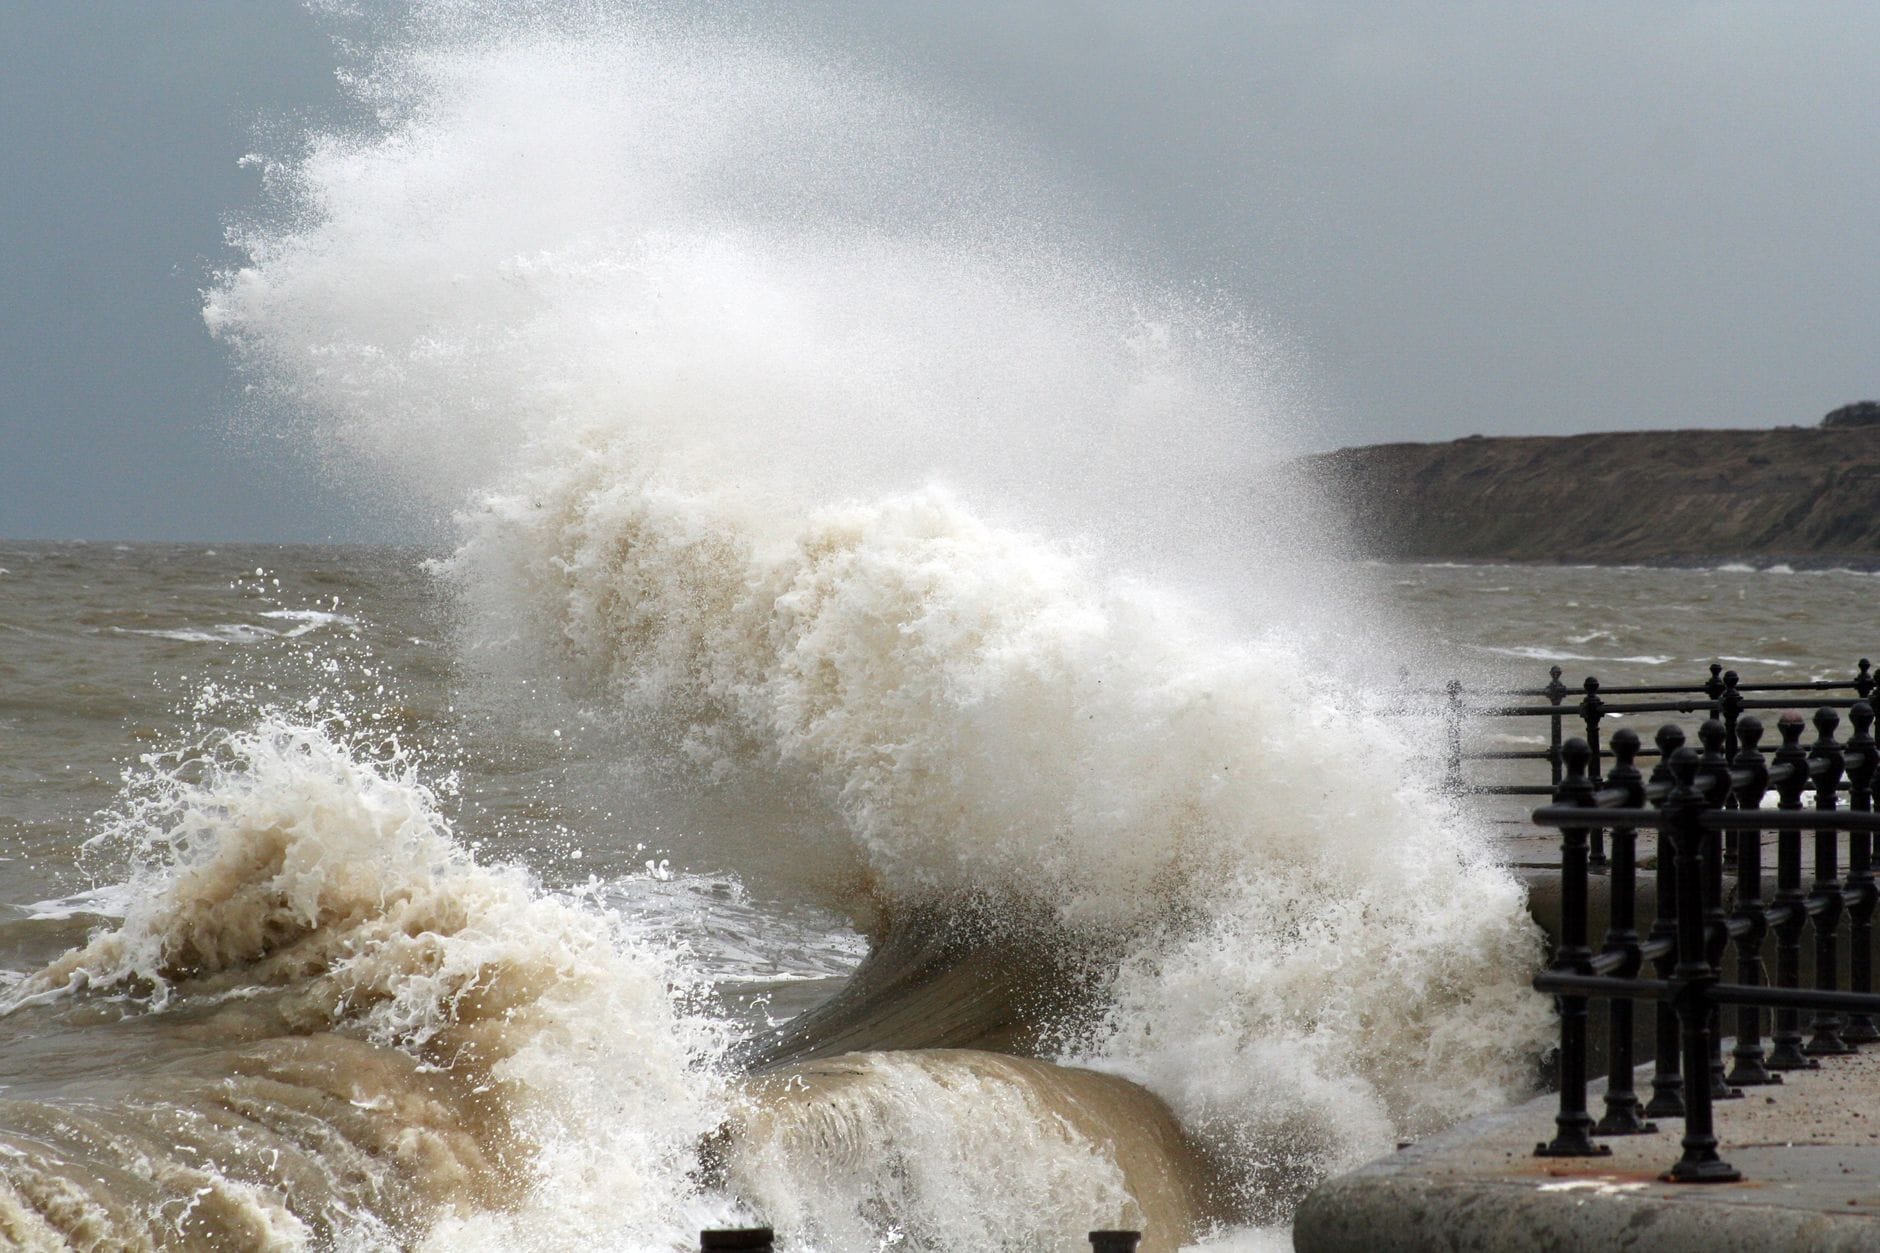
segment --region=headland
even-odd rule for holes
[[[1880,425],[1763,429],[1627,431],[1566,436],[1468,437],[1445,443],[1396,443],[1348,448],[1303,459],[1305,468],[1347,511],[1363,554],[1393,561],[1492,561],[1692,566],[1742,562],[1810,568],[1880,569]]]

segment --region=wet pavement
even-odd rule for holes
[[[1682,1119],[1661,1119],[1655,1134],[1601,1139],[1612,1155],[1594,1158],[1534,1157],[1536,1142],[1553,1138],[1557,1096],[1551,1095],[1452,1129],[1320,1186],[1297,1212],[1294,1246],[1303,1253],[1366,1250],[1695,1250],[1708,1253],[1786,1249],[1880,1249],[1880,1052],[1825,1059],[1818,1071],[1788,1072],[1782,1085],[1745,1089],[1745,1097],[1714,1104],[1720,1155],[1745,1176],[1736,1183],[1670,1184],[1659,1178],[1681,1155]],[[1649,1069],[1640,1071],[1638,1089],[1649,1096]],[[1595,1116],[1601,1111],[1599,1084],[1588,1103]]]

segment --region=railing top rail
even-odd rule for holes
[[[1631,713],[1675,713],[1692,714],[1705,711],[1718,712],[1723,704],[1720,698],[1683,701],[1655,702],[1601,702],[1601,716]],[[1578,711],[1574,705],[1549,706],[1470,706],[1467,711],[1477,716],[1498,717],[1533,717],[1576,716]],[[1777,700],[1742,700],[1735,705],[1742,710],[1796,708],[1794,702]],[[1861,701],[1860,697],[1822,699],[1811,703],[1817,707],[1850,708]]]
[[[1847,810],[1706,809],[1697,819],[1702,829],[1720,831],[1753,830],[1829,830],[1880,831],[1880,814]],[[1588,827],[1594,825],[1632,829],[1661,829],[1675,825],[1676,817],[1669,809],[1554,805],[1537,808],[1531,816],[1534,825],[1558,828]]]
[[[1720,699],[1670,702],[1620,702],[1603,704],[1602,712],[1606,714],[1644,712],[1667,712],[1694,713],[1703,710],[1718,711],[1724,702]],[[1734,703],[1740,710],[1796,708],[1794,701],[1745,699]],[[1816,707],[1850,708],[1864,699],[1856,696],[1844,698],[1826,698],[1812,702]]]
[[[1860,658],[1854,675],[1848,678],[1742,683],[1737,671],[1724,668],[1723,662],[1711,662],[1709,680],[1681,683],[1603,685],[1590,674],[1577,686],[1562,682],[1563,669],[1557,665],[1550,668],[1551,681],[1547,686],[1480,689],[1470,695],[1479,698],[1546,698],[1549,702],[1546,712],[1551,714],[1576,705],[1584,695],[1615,696],[1686,695],[1716,700],[1730,690],[1737,692],[1827,692],[1849,690],[1863,696],[1873,691],[1880,676],[1875,676],[1870,659]],[[1404,698],[1423,697],[1452,702],[1462,696],[1461,684],[1454,681],[1440,689],[1401,687],[1398,692]]]
[[[1705,752],[1685,747],[1685,733],[1674,725],[1663,727],[1655,738],[1662,762],[1649,781],[1633,765],[1645,749],[1637,732],[1623,727],[1614,732],[1610,745],[1614,765],[1603,785],[1594,775],[1594,751],[1585,739],[1570,738],[1560,747],[1563,772],[1552,804],[1533,811],[1533,823],[1573,830],[1600,826],[1664,828],[1676,822],[1670,811],[1687,809],[1684,799],[1720,809],[1726,799],[1741,807],[1705,816],[1707,830],[1880,830],[1880,814],[1872,813],[1874,779],[1880,771],[1880,747],[1872,733],[1877,718],[1872,704],[1857,700],[1849,713],[1853,733],[1845,742],[1834,738],[1842,720],[1828,702],[1817,708],[1813,717],[1818,739],[1805,747],[1801,742],[1806,723],[1799,713],[1788,713],[1776,724],[1782,742],[1772,759],[1759,752],[1765,729],[1759,718],[1743,717],[1735,727],[1740,740],[1734,760],[1725,756],[1727,729],[1717,718],[1708,721],[1696,732]],[[1797,817],[1801,795],[1811,784],[1819,792],[1815,812]],[[1832,798],[1844,782],[1850,794],[1850,810],[1837,811]],[[1773,786],[1784,799],[1781,809],[1765,809],[1760,802]],[[1638,808],[1638,800],[1666,803],[1664,810]],[[1694,788],[1688,798],[1681,798],[1678,787]]]
[[[1851,680],[1821,680],[1784,683],[1739,683],[1732,685],[1739,691],[1809,691],[1857,689],[1857,681]],[[1637,685],[1600,685],[1601,695],[1638,695],[1692,693],[1708,695],[1705,684],[1691,684]]]

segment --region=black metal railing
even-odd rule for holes
[[[1815,705],[1844,710],[1873,697],[1880,684],[1869,659],[1862,657],[1849,679],[1775,682],[1743,682],[1737,671],[1711,662],[1707,679],[1698,683],[1607,686],[1589,674],[1576,689],[1563,682],[1561,666],[1552,666],[1546,686],[1467,693],[1460,681],[1451,680],[1440,694],[1426,691],[1396,705],[1399,712],[1439,715],[1443,723],[1442,787],[1453,794],[1488,796],[1551,796],[1563,779],[1562,745],[1570,727],[1580,732],[1591,752],[1588,773],[1596,786],[1604,784],[1603,768],[1611,752],[1604,742],[1609,720],[1632,714],[1704,714],[1723,723],[1726,754],[1737,752],[1739,719],[1756,710],[1790,709],[1794,702],[1771,694],[1808,694]],[[1465,750],[1465,727],[1476,719],[1547,719],[1549,743],[1544,749]],[[1498,761],[1547,762],[1549,781],[1528,783],[1490,782],[1468,778],[1470,764]],[[1590,835],[1590,865],[1607,866],[1603,828],[1594,828]],[[1657,758],[1655,748],[1643,745],[1638,754],[1641,759]],[[1547,704],[1519,703],[1534,698],[1546,699]]]
[[[773,1253],[774,1237],[771,1227],[755,1228],[707,1230],[700,1232],[699,1249],[705,1253]],[[1093,1253],[1135,1253],[1141,1238],[1141,1232],[1132,1230],[1094,1230],[1087,1234]]]
[[[1550,667],[1550,682],[1543,687],[1493,690],[1470,696],[1459,681],[1452,680],[1444,690],[1442,708],[1447,749],[1443,781],[1454,791],[1503,795],[1550,795],[1563,778],[1562,745],[1569,721],[1575,722],[1593,753],[1588,773],[1598,782],[1603,761],[1602,732],[1607,719],[1624,714],[1706,714],[1724,723],[1727,752],[1736,751],[1736,723],[1747,711],[1791,708],[1793,700],[1745,694],[1850,692],[1844,697],[1816,695],[1811,703],[1841,709],[1872,698],[1880,683],[1868,658],[1860,658],[1850,679],[1745,683],[1736,671],[1711,662],[1708,678],[1699,683],[1608,686],[1589,674],[1576,689],[1563,682],[1561,666]],[[1474,718],[1547,718],[1550,744],[1538,749],[1463,751],[1463,724]],[[1548,762],[1551,776],[1548,784],[1491,784],[1467,782],[1464,763],[1493,760],[1528,760]],[[1507,703],[1535,697],[1546,699],[1547,704]],[[1612,697],[1655,697],[1660,699],[1612,701]],[[1647,746],[1640,755],[1648,759],[1657,755]],[[1579,700],[1567,701],[1577,690]]]
[[[1770,759],[1761,752],[1762,724],[1739,710],[1734,745],[1722,718],[1707,719],[1693,748],[1677,726],[1666,726],[1654,737],[1658,765],[1647,778],[1635,763],[1648,752],[1628,727],[1611,735],[1612,768],[1599,780],[1591,743],[1575,736],[1562,745],[1563,774],[1551,804],[1533,812],[1535,824],[1561,829],[1562,919],[1552,965],[1534,979],[1534,988],[1558,997],[1560,1096],[1555,1138],[1536,1147],[1538,1156],[1604,1156],[1598,1137],[1655,1131],[1647,1117],[1684,1117],[1683,1154],[1664,1177],[1673,1182],[1731,1181],[1742,1177],[1717,1152],[1712,1102],[1741,1096],[1745,1086],[1781,1083],[1781,1075],[1880,1039],[1872,980],[1873,919],[1876,905],[1874,783],[1879,762],[1872,705],[1859,699],[1848,706],[1852,735],[1837,741],[1840,702],[1826,702],[1814,712],[1815,740],[1804,748],[1802,715],[1788,711],[1778,722],[1781,744]],[[1597,953],[1588,938],[1590,832],[1603,828],[1612,834],[1608,931]],[[1603,1116],[1596,1123],[1587,1108],[1588,1000],[1608,1001],[1609,1069]],[[1656,1002],[1656,1054],[1648,1103],[1634,1091],[1632,1002]],[[1642,937],[1636,913],[1639,832],[1653,832],[1658,846],[1654,918]],[[1775,896],[1763,897],[1763,836],[1776,833]],[[1737,1009],[1729,1073],[1721,1049],[1720,1013],[1726,1005]],[[1725,834],[1736,834],[1734,900],[1724,894]],[[1848,990],[1841,990],[1836,951],[1844,920],[1849,951]],[[1803,931],[1812,931],[1814,987],[1802,987]],[[1812,878],[1803,881],[1803,832],[1814,832]],[[1775,936],[1775,979],[1770,982],[1761,952],[1770,935]],[[1763,1042],[1764,1011],[1774,1011],[1768,1047]],[[1734,982],[1721,981],[1726,955],[1733,958]],[[1847,851],[1847,874],[1839,871],[1843,836]],[[1772,788],[1779,800],[1772,810],[1762,804]]]

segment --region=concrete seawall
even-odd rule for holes
[[[1679,1156],[1682,1120],[1661,1120],[1656,1134],[1606,1139],[1613,1156],[1579,1159],[1534,1157],[1535,1144],[1552,1136],[1556,1097],[1550,1096],[1464,1124],[1319,1186],[1297,1210],[1293,1240],[1300,1253],[1465,1250],[1651,1250],[1655,1253],[1763,1253],[1768,1250],[1880,1250],[1880,1053],[1828,1059],[1818,1071],[1791,1072],[1783,1085],[1751,1089],[1740,1099],[1715,1104],[1720,1154],[1746,1176],[1734,1184],[1671,1185],[1658,1178]],[[1649,1068],[1640,1070],[1640,1089],[1649,1091]],[[1600,1084],[1589,1103],[1598,1112]]]

